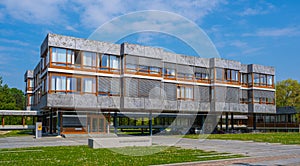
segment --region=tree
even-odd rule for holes
[[[300,107],[300,83],[296,80],[290,79],[286,79],[288,80],[285,80],[277,82],[276,87],[276,104],[278,107],[289,106],[293,106],[299,109]]]

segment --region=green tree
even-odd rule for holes
[[[300,83],[296,80],[290,79],[286,79],[288,80],[285,80],[277,82],[276,87],[276,104],[278,107],[289,106],[293,106],[299,109],[300,107]]]

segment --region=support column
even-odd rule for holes
[[[226,128],[225,129],[227,133],[228,131],[228,112],[226,112],[225,117],[226,115],[225,120],[225,124]]]
[[[5,119],[3,114],[2,119],[2,127],[4,127],[5,123]]]
[[[117,125],[118,127],[117,120],[117,112],[115,112],[114,115],[114,123],[113,121],[114,129],[114,133],[117,134]]]
[[[25,116],[22,116],[22,125],[25,126]]]
[[[52,108],[50,111],[50,117],[49,122],[50,120],[49,124],[51,124],[49,126],[50,130],[50,134],[53,134],[53,119]]]
[[[152,135],[152,112],[150,112],[149,117],[149,133],[151,137]]]
[[[234,115],[235,114],[231,113],[231,130],[234,130]]]
[[[143,135],[144,133],[144,127],[143,129],[144,123],[144,118],[142,116],[142,121],[141,124],[142,126],[141,131]]]
[[[61,121],[61,115],[60,117],[61,112],[57,111],[57,126],[56,124],[57,128],[56,126],[57,130],[57,134],[60,135],[61,131],[61,127],[60,129],[61,123],[60,125]]]
[[[107,128],[107,134],[110,134],[110,112],[108,112],[108,118],[107,123],[108,121]]]
[[[253,113],[253,130],[256,130],[256,115],[257,114]]]

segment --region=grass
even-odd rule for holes
[[[9,137],[25,136],[33,135],[32,134],[32,130],[14,130],[6,132],[1,132],[0,134],[0,138]]]
[[[300,144],[300,133],[246,133],[242,134],[221,134],[201,135],[187,135],[183,137],[188,138],[197,139],[202,138],[213,139],[232,140],[250,141],[261,142],[275,143],[288,144]]]
[[[226,153],[206,152],[201,150],[189,149],[183,149],[175,147],[163,147],[159,146],[145,147],[137,147],[115,148],[113,150],[105,149],[92,149],[85,146],[66,146],[62,147],[47,147],[29,148],[7,149],[0,149],[0,166],[9,165],[78,165],[149,165],[160,164],[177,163],[197,161],[218,160],[218,159],[239,158],[244,156],[238,155],[231,155]],[[151,155],[141,156],[130,156],[114,152],[115,151],[127,152],[131,151],[138,152],[141,154],[151,151],[161,151]],[[159,150],[165,149],[163,151]]]

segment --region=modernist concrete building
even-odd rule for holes
[[[113,123],[114,128],[149,128],[151,133],[153,128],[162,130],[170,125],[178,115],[185,117],[175,123],[182,126],[202,127],[206,115],[211,112],[221,113],[217,117],[224,117],[225,125],[228,131],[228,113],[232,117],[242,115],[246,117],[246,123],[251,123],[255,130],[255,114],[276,113],[274,80],[275,70],[271,67],[254,64],[246,65],[236,61],[214,58],[203,58],[183,55],[167,52],[162,49],[126,43],[118,44],[109,43],[53,34],[48,34],[40,48],[40,61],[33,71],[27,71],[25,75],[26,89],[28,100],[28,109],[39,110],[44,114],[41,119],[45,127],[45,132],[64,134],[71,133],[109,133],[109,124]],[[232,119],[231,128],[235,125]]]

